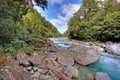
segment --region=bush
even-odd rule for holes
[[[3,54],[4,53],[4,49],[2,45],[0,45],[0,54]]]
[[[14,21],[13,21],[9,19],[3,20],[5,19],[0,18],[0,44],[10,43],[11,40],[15,37],[16,33],[16,29],[17,27],[15,25]]]
[[[0,48],[0,52],[1,54],[5,53],[9,53],[9,54],[13,55],[17,54],[18,50],[21,50],[25,52],[26,54],[31,55],[31,54],[33,51],[33,50],[28,44],[21,40],[16,39],[13,41],[11,41],[11,44],[5,44],[3,47],[1,44]]]
[[[24,41],[28,43],[29,43],[33,40],[32,39],[31,35],[27,32],[21,31],[18,35],[18,37],[19,39]]]

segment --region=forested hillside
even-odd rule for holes
[[[71,19],[69,23],[69,28],[67,32],[66,31],[65,36],[67,36],[73,39],[76,39],[90,41],[120,41],[120,3],[116,0],[103,0],[105,1],[99,0],[83,0],[82,3],[82,4],[78,12],[74,14],[74,15]]]
[[[22,44],[23,44],[27,47],[28,44],[27,43],[31,42],[32,38],[51,37],[55,37],[60,36],[60,34],[55,27],[38,13],[37,12],[37,11],[33,9],[33,5],[31,3],[27,3],[25,4],[21,1],[23,0],[0,0],[0,51],[1,53],[6,52],[14,52],[14,50],[20,48],[21,43]],[[2,49],[6,48],[5,49],[5,50]],[[19,46],[17,46],[18,44]]]

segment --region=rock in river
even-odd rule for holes
[[[90,73],[86,73],[85,75],[87,78],[87,80],[95,80],[94,77],[94,75]]]
[[[65,53],[63,54],[62,52],[58,57],[58,61],[61,65],[66,66],[70,66],[74,65],[74,58],[71,56]]]
[[[118,55],[120,55],[120,43],[116,43],[108,42],[107,41],[106,46],[105,48],[106,52]]]
[[[96,72],[95,79],[96,80],[111,80],[108,74],[107,73],[99,72],[97,74]]]
[[[100,55],[93,49],[89,47],[83,46],[72,46],[72,47],[68,49],[69,53],[74,57],[76,62],[82,65],[88,65],[97,61],[100,59]]]

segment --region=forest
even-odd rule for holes
[[[115,0],[104,0],[106,1],[98,0],[83,0],[82,3],[82,4],[78,12],[77,11],[71,19],[69,23],[69,27],[67,31],[66,31],[64,35],[69,37],[73,39],[81,40],[86,41],[100,41],[104,42],[109,41],[119,42],[120,40],[120,3]]]
[[[28,53],[30,53],[31,49],[30,47],[29,49],[29,45],[32,41],[32,38],[50,37],[57,37],[61,35],[54,26],[43,17],[35,10],[33,9],[33,5],[29,2],[25,3],[21,0],[0,0],[0,53],[10,53],[15,54],[19,48],[20,49],[24,50]],[[44,6],[40,6],[40,7],[44,9]]]

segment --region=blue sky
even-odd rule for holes
[[[77,12],[80,7],[81,1],[82,0],[48,0],[48,8],[49,9],[43,10],[39,7],[37,6],[33,7],[44,17],[49,21],[57,28],[59,32],[63,34],[68,28],[68,23],[70,19],[73,15],[76,11]]]

